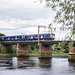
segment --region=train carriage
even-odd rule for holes
[[[1,35],[0,40],[5,41],[9,41],[9,40],[13,41],[22,40],[38,40],[38,34],[32,34],[30,35],[24,35],[12,36],[2,36]],[[53,33],[48,33],[46,34],[39,34],[39,40],[54,40],[55,38],[55,34]]]

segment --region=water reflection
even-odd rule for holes
[[[29,60],[29,57],[21,58],[14,57],[12,58],[0,58],[0,69],[4,68],[5,69],[18,69],[16,68],[20,69],[19,68],[23,69],[29,67],[34,67],[35,65],[35,61],[34,63],[33,59],[30,58]]]
[[[21,58],[14,57],[10,58],[0,58],[0,75],[6,75],[7,74],[8,75],[10,71],[11,75],[25,75],[23,74],[30,75],[36,75],[34,74],[39,75],[75,75],[75,62],[69,62],[67,58],[59,58],[45,59],[38,59],[38,57],[29,57]]]
[[[71,66],[75,67],[75,61],[70,61],[69,64],[69,66]]]
[[[27,58],[17,58],[18,63],[16,64],[18,64],[18,68],[22,68],[23,69],[30,66],[29,63],[29,57],[25,57]]]
[[[0,58],[0,68],[3,67],[7,68],[8,69],[18,69],[16,68],[21,69],[22,69],[34,67],[41,67],[39,68],[51,67],[51,59],[37,59],[37,57],[32,57],[28,58],[30,57],[20,58],[14,57],[12,58]]]
[[[49,68],[51,67],[51,59],[39,59],[39,64],[40,68],[46,68],[44,67]]]
[[[72,71],[73,69],[75,72],[75,61],[69,61],[69,65]]]
[[[12,58],[0,58],[0,71],[2,69],[11,68],[12,66]]]
[[[12,68],[15,69],[17,68],[17,62],[18,64],[17,59],[17,57],[13,57],[12,60]]]

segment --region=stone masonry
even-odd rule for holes
[[[26,55],[27,54],[28,56],[29,52],[29,46],[27,45],[20,45],[18,42],[17,45],[17,54],[22,55]]]
[[[6,50],[6,46],[0,43],[0,52],[2,52]]]
[[[51,45],[43,45],[41,42],[39,45],[39,57],[51,57],[52,55],[51,49]]]
[[[75,46],[73,49],[73,46],[69,45],[69,49],[68,60],[75,60]]]

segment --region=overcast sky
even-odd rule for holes
[[[10,35],[14,35],[27,34],[38,33],[38,29],[37,26],[39,25],[48,26],[52,21],[55,15],[55,12],[51,10],[53,9],[47,8],[45,7],[45,3],[44,1],[41,5],[39,1],[40,0],[0,0],[0,33],[3,33],[8,36]],[[40,32],[41,34],[44,30],[40,28]],[[57,36],[59,35],[57,30],[56,34],[57,32]],[[54,26],[59,27],[59,26],[54,25]],[[34,2],[37,1],[36,3]],[[47,27],[46,30],[47,32]]]

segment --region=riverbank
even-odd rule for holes
[[[13,57],[17,55],[11,54],[0,54],[0,57]]]
[[[52,57],[68,57],[68,53],[54,53],[53,52]],[[0,57],[13,57],[17,55],[11,54],[0,54]],[[38,57],[38,54],[30,53],[29,56],[34,57]]]
[[[68,57],[68,53],[54,53],[56,54],[52,54],[52,57]]]
[[[51,57],[68,57],[68,53],[55,53],[51,55],[53,56]],[[29,56],[31,56],[36,57],[34,56],[38,57],[38,54],[34,54],[30,53]]]

